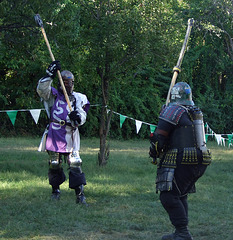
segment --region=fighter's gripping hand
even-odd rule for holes
[[[49,77],[54,78],[56,76],[57,70],[60,70],[61,68],[60,61],[58,60],[54,61],[48,66],[48,67],[46,71],[46,72]]]
[[[158,144],[158,140],[157,136],[158,138],[157,134],[151,133],[150,136],[150,141],[151,145],[149,149],[149,155],[152,159],[151,163],[155,165],[157,164],[157,158],[159,157]]]
[[[74,121],[78,122],[79,125],[81,122],[81,117],[78,111],[76,110],[75,110],[70,112],[69,117],[72,121]]]
[[[159,154],[156,148],[156,145],[155,144],[151,142],[151,145],[149,151],[149,155],[152,159],[151,163],[155,165],[157,164],[157,160],[156,159],[158,158]]]

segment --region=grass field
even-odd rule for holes
[[[68,180],[61,185],[61,201],[55,202],[50,200],[51,190],[47,180],[48,165],[46,153],[37,152],[37,148],[40,138],[0,138],[0,240],[11,240],[15,239],[52,240],[72,239],[85,240],[121,240],[131,239],[160,240],[162,235],[174,231],[167,216],[159,201],[159,195],[155,193],[155,177],[156,167],[150,163],[148,156],[149,143],[145,140],[125,141],[110,140],[110,156],[108,164],[103,168],[97,167],[97,156],[99,144],[98,139],[83,139],[81,143],[81,156],[83,160],[83,167],[87,180],[85,191],[89,207],[76,205],[74,192],[68,188]],[[213,156],[213,162],[208,168],[205,174],[197,184],[197,193],[189,196],[189,228],[195,240],[233,240],[233,190],[232,186],[233,178],[233,150],[217,146],[212,142],[209,146]],[[67,165],[63,165],[67,177],[68,175]]]

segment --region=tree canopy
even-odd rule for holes
[[[189,18],[195,18],[195,23],[190,38],[188,48],[185,55],[177,81],[185,81],[191,86],[195,103],[203,109],[205,119],[216,132],[228,133],[233,131],[233,113],[231,112],[233,83],[233,44],[232,40],[233,32],[232,26],[233,8],[231,1],[223,0],[197,0],[191,1],[183,0],[153,0],[79,0],[41,1],[35,0],[17,1],[1,0],[0,5],[0,100],[1,110],[43,108],[35,90],[38,80],[45,75],[45,70],[51,61],[50,56],[39,27],[35,23],[34,18],[35,14],[40,14],[55,58],[61,61],[62,69],[68,69],[75,74],[75,90],[86,94],[91,104],[100,106],[90,108],[88,120],[81,130],[84,136],[98,136],[101,120],[104,116],[103,107],[108,106],[109,109],[145,122],[156,124],[161,107],[165,102],[172,75],[172,70],[177,61],[184,38]],[[128,121],[120,129],[118,116],[112,116],[110,136],[118,138],[128,138],[135,137],[135,125]],[[43,131],[40,126],[36,128],[29,120],[29,116],[25,116],[20,127],[39,133]],[[11,123],[0,114],[3,130],[12,128]],[[143,127],[137,137],[148,137],[148,131]],[[55,87],[58,80],[54,80]]]

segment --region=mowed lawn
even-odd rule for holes
[[[41,138],[0,138],[0,239],[9,240],[17,239],[52,240],[71,239],[84,240],[140,239],[147,240],[160,240],[162,235],[172,232],[173,230],[168,217],[159,200],[159,195],[155,193],[155,181],[156,167],[151,164],[148,155],[149,142],[145,140],[138,140],[124,141],[110,140],[110,157],[108,163],[105,167],[99,167],[97,163],[97,156],[99,148],[99,139],[81,139],[81,157],[83,161],[82,169],[85,173],[87,181],[85,192],[89,207],[76,205],[74,192],[68,188],[68,180],[61,185],[61,198],[59,202],[50,201],[51,189],[48,183],[47,173],[48,169],[48,157],[46,153],[36,151]],[[208,146],[212,150],[213,161],[202,178],[196,183],[197,193],[189,196],[189,228],[195,240],[233,240],[233,148],[218,147],[215,142],[210,142]],[[63,167],[68,178],[68,166],[64,162]]]

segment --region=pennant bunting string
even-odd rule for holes
[[[225,146],[227,144],[228,147],[233,146],[233,133],[225,134],[216,134],[210,127],[208,123],[205,123],[205,133],[206,131],[205,137],[206,143],[208,140],[209,136],[214,137],[216,140],[218,145],[221,145]],[[7,113],[8,117],[9,117],[12,124],[15,125],[16,118],[19,111],[29,111],[36,124],[37,124],[41,113],[41,110],[46,110],[44,109],[22,109],[18,110],[0,110],[0,112],[4,112]],[[141,128],[142,124],[145,124],[150,126],[150,131],[152,134],[155,130],[157,126],[153,124],[134,119],[125,115],[123,115],[117,112],[108,109],[108,106],[104,106],[106,109],[108,114],[111,111],[115,114],[120,116],[120,128],[122,128],[123,124],[127,118],[135,121],[136,129],[136,133],[138,134]],[[94,105],[89,105],[92,107],[103,106],[100,104],[96,104]],[[223,137],[223,136],[227,136],[228,137]]]

